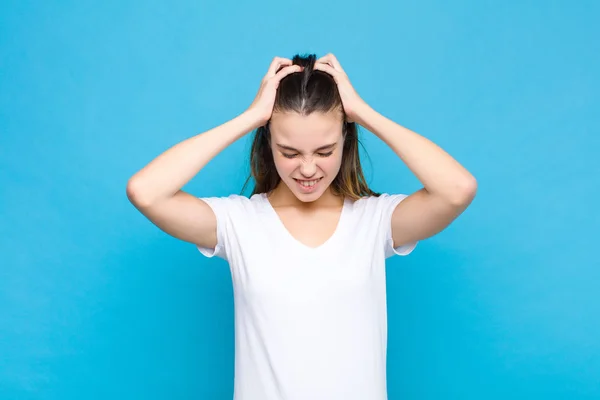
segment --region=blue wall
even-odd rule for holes
[[[600,35],[598,2],[516,1],[326,2],[169,2],[147,1],[117,2],[64,1],[60,4],[10,0],[0,6],[0,399],[230,399],[233,391],[233,304],[230,274],[224,261],[204,259],[193,246],[161,233],[129,204],[124,190],[129,177],[170,145],[232,119],[250,104],[273,57],[314,51],[319,57],[333,51],[361,96],[376,110],[439,144],[478,178],[479,193],[470,208],[444,232],[420,244],[411,256],[391,258],[388,265],[389,336],[388,381],[390,399],[600,399],[600,264],[596,256],[599,222]],[[248,136],[219,154],[185,189],[198,196],[238,193],[247,173]],[[421,187],[415,177],[381,140],[363,129],[367,177],[376,191],[410,193]]]

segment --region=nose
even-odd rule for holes
[[[301,174],[306,178],[310,178],[315,175],[315,174],[317,170],[316,165],[313,160],[305,160],[301,165],[300,170]]]

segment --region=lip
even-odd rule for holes
[[[308,180],[301,180],[294,178],[293,179],[295,180],[300,191],[304,193],[310,193],[315,191],[319,185],[321,180],[324,178],[322,177],[315,179],[318,181],[311,187],[306,187],[301,184],[300,181],[310,181]],[[309,179],[312,180],[316,180],[314,179]]]

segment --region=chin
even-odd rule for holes
[[[314,202],[320,198],[322,194],[321,192],[315,193],[305,194],[303,193],[293,192],[297,199],[303,202],[308,203]]]

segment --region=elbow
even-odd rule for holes
[[[151,203],[147,195],[144,194],[144,191],[140,184],[139,180],[133,177],[128,180],[126,187],[126,195],[128,199],[132,204],[138,208],[148,207]]]
[[[468,205],[472,202],[476,195],[478,186],[477,182],[475,178],[471,176],[470,178],[466,179],[457,185],[457,190],[452,202],[454,204],[460,206]]]

